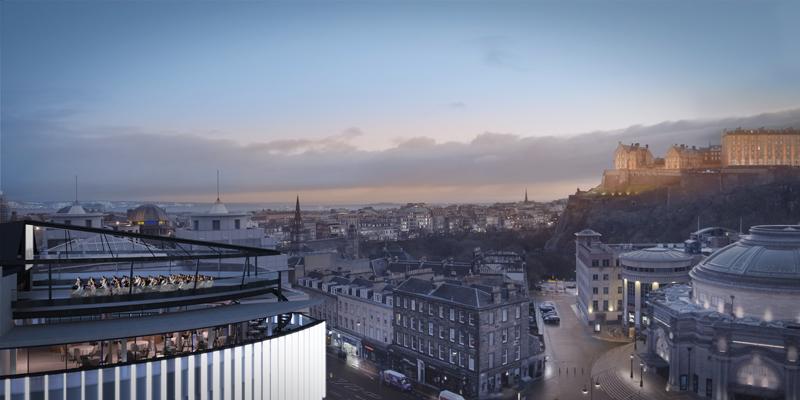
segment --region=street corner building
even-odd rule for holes
[[[394,316],[393,321],[394,341],[390,347],[390,357],[394,368],[424,384],[458,393],[468,398],[487,398],[495,396],[505,388],[519,386],[539,376],[543,366],[543,356],[538,339],[527,332],[529,299],[523,285],[517,283],[485,282],[469,285],[465,283],[445,280],[432,281],[409,277],[394,290]]]
[[[691,283],[665,286],[651,293],[649,304],[650,321],[645,359],[667,378],[667,391],[688,391],[701,396],[718,400],[735,399],[778,399],[795,400],[800,398],[800,364],[797,356],[800,343],[800,225],[771,225],[753,227],[737,241],[713,253],[694,267],[690,273]]]
[[[303,314],[314,301],[288,301],[281,271],[271,271],[255,266],[254,259],[276,255],[277,251],[241,245],[100,229],[96,226],[47,222],[22,221],[0,224],[0,399],[323,399],[326,395],[325,322]],[[46,238],[63,238],[57,243],[48,243]]]

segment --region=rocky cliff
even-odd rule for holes
[[[545,247],[546,251],[567,254],[574,254],[574,233],[585,228],[590,228],[603,234],[603,241],[610,243],[647,242],[680,242],[686,239],[691,231],[697,230],[698,222],[702,227],[721,226],[739,230],[740,222],[745,233],[749,226],[764,224],[795,224],[800,222],[800,179],[788,179],[783,181],[768,184],[737,187],[727,191],[700,191],[677,187],[667,187],[639,194],[614,196],[583,193],[571,196],[564,213]]]

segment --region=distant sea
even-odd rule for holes
[[[143,204],[153,203],[165,209],[168,213],[201,212],[207,211],[213,203],[171,202],[148,202],[126,201],[80,201],[84,207],[107,212],[123,212]],[[12,208],[20,214],[37,213],[51,213],[72,204],[72,202],[48,201],[44,202],[11,202]],[[308,211],[323,211],[333,209],[341,209],[354,210],[367,207],[372,207],[376,209],[384,209],[397,208],[403,205],[399,203],[376,203],[354,204],[323,204],[301,203],[301,209]],[[295,203],[226,203],[226,207],[231,211],[242,212],[269,210],[282,211],[294,209]]]

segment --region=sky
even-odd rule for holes
[[[72,176],[79,175],[83,197],[107,200],[214,200],[216,170],[220,168],[227,201],[289,201],[296,192],[317,203],[397,201],[459,202],[516,200],[528,186],[532,199],[548,200],[597,184],[618,140],[706,145],[732,124],[795,125],[800,104],[800,5],[796,2],[765,1],[401,2],[102,2],[21,2],[0,2],[0,161],[3,191],[19,200],[59,200],[72,198]]]

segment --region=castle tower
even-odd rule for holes
[[[290,254],[294,255],[298,255],[301,251],[302,245],[302,232],[303,226],[299,202],[299,194],[296,199],[296,204],[294,217],[291,228],[291,237]]]

